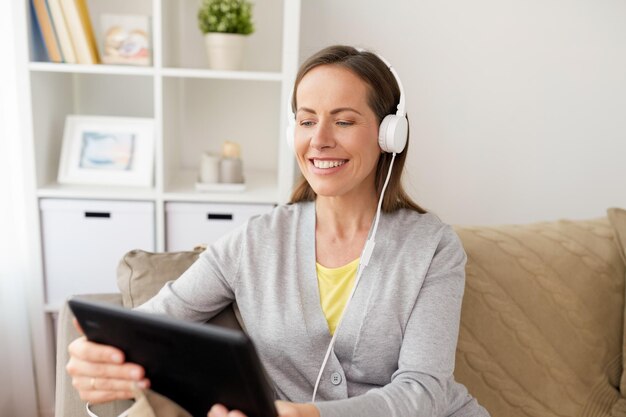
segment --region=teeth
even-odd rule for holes
[[[347,161],[343,161],[337,160],[338,161],[320,160],[314,159],[313,162],[315,167],[324,169],[333,168],[344,164]]]

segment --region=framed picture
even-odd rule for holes
[[[150,16],[134,15],[101,14],[101,24],[103,41],[103,45],[101,57],[103,63],[108,64],[115,64],[138,65],[147,66],[151,65]]]
[[[66,117],[61,157],[57,181],[62,184],[89,184],[151,187],[153,183],[154,155],[154,123],[153,119],[114,117],[86,116],[71,115]]]

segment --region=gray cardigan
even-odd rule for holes
[[[456,234],[433,215],[400,210],[381,217],[374,251],[341,326],[336,343],[321,380],[316,403],[322,416],[403,417],[430,416],[488,416],[486,412],[453,377],[454,364],[464,283],[465,254]],[[205,321],[236,299],[247,331],[255,345],[279,398],[297,402],[310,402],[314,384],[331,337],[320,303],[315,264],[315,203],[300,203],[275,208],[272,212],[252,219],[246,224],[209,247],[179,279],[169,283],[152,299],[142,306],[141,310],[162,313],[188,320]]]

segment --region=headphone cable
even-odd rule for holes
[[[322,375],[338,334],[346,312],[355,292],[363,271],[368,264],[375,245],[375,236],[377,231],[381,210],[383,198],[391,175],[393,164],[397,153],[393,153],[388,172],[380,196],[377,207],[377,211],[371,236],[366,242],[360,259],[355,282],[347,302],[342,311],[340,319],[336,327],[332,338],[327,349],[324,359],[319,371],[314,388],[311,403],[315,402],[317,392]]]

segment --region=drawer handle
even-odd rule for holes
[[[86,218],[110,218],[111,216],[112,215],[108,212],[85,212],[84,214]]]
[[[208,213],[207,216],[208,220],[231,220],[233,219],[233,215],[231,214],[224,214]]]

